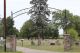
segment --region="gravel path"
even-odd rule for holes
[[[18,51],[22,51],[23,53],[60,53],[60,52],[50,52],[51,51],[35,50],[35,49],[24,48],[24,47],[17,47],[17,49]],[[61,53],[62,53],[62,52]]]
[[[17,47],[17,51],[22,51],[24,53],[80,53],[80,52],[54,52],[41,50],[32,49],[21,47]]]

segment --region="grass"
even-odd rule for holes
[[[7,52],[4,52],[4,43],[1,43],[0,41],[0,53],[23,53],[19,51],[13,52],[11,52],[10,49],[7,48],[7,50],[6,48]],[[7,42],[8,42],[8,41],[7,40]]]
[[[23,53],[19,51],[15,52],[4,52],[4,49],[1,45],[0,48],[0,53]]]
[[[79,52],[80,53],[80,46],[74,46],[76,45],[72,46],[72,49],[68,52]]]
[[[21,52],[0,52],[1,53],[23,53]]]
[[[34,40],[35,44],[35,45],[32,46],[31,44],[31,40],[24,40],[23,43],[24,43],[23,46],[24,47],[35,49],[40,50],[52,51],[59,52],[64,52],[64,46],[63,48],[64,45],[63,44],[59,45],[52,45],[54,46],[49,45],[49,40],[42,41],[42,42],[41,46],[37,46],[37,40]],[[75,53],[79,52],[80,53],[80,47],[76,46],[73,46],[72,49],[73,50],[67,51],[71,53],[72,52],[77,52]],[[20,40],[18,40],[17,43],[18,46],[22,46],[22,44]],[[60,40],[61,43],[63,40]]]
[[[32,46],[31,44],[31,40],[24,40],[23,48],[24,47],[35,49],[42,50],[55,51],[63,52],[64,50],[63,49],[63,45],[52,45],[54,46],[49,45],[49,44],[48,40],[42,41],[42,45],[41,46],[37,46],[37,40],[33,40],[35,41],[35,45]],[[22,46],[22,44],[20,40],[18,40],[17,43],[18,46]]]
[[[0,52],[4,51],[4,49],[1,45],[0,48]]]

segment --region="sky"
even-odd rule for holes
[[[75,15],[79,15],[80,17],[80,6],[79,8],[80,4],[80,0],[48,0],[48,2],[47,2],[49,6],[50,7],[59,9],[64,10],[62,9],[67,9],[72,13]],[[6,8],[7,12],[7,17],[11,15],[11,11],[14,12],[15,12],[22,9],[27,8],[29,8],[31,6],[30,3],[31,0],[6,0],[7,2],[7,10]],[[20,30],[20,29],[23,25],[26,20],[29,20],[30,16],[31,15],[25,14],[23,15],[22,15],[18,17],[14,18],[14,27],[15,27]],[[0,17],[3,18],[3,1],[5,0],[0,0]],[[64,31],[62,29],[59,31]],[[16,13],[14,16],[17,15]],[[27,9],[26,11],[28,11]],[[20,13],[22,13],[21,11]],[[24,11],[23,10],[23,12],[24,12]],[[50,18],[51,18],[51,17],[50,16]]]

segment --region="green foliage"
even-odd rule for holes
[[[44,33],[45,38],[58,38],[59,37],[59,33],[57,28],[50,23],[49,23],[47,28]]]
[[[19,33],[18,28],[17,30],[14,26],[13,29],[13,34],[17,36],[15,37],[19,37]]]
[[[80,16],[75,15],[74,18],[73,22],[76,30],[78,33],[79,36],[80,34]]]
[[[33,27],[33,22],[30,20],[29,20],[25,22],[22,27],[20,31],[20,35],[23,37],[29,37],[31,32],[31,30]]]
[[[80,16],[76,15],[73,15],[73,14],[68,11],[70,10],[66,10],[66,13],[65,10],[61,10],[63,11],[57,11],[53,12],[52,22],[54,26],[58,27],[56,28],[60,27],[63,28],[66,33],[66,29],[67,30],[71,28],[74,28],[78,34],[79,37],[80,35]]]
[[[3,27],[2,18],[0,21],[0,36],[3,36]]]
[[[7,16],[6,23],[7,29],[6,27],[7,31],[7,36],[10,35],[14,35],[18,36],[19,31],[14,27],[13,28],[14,22],[13,18],[12,18],[9,16],[8,18]],[[4,32],[3,33],[4,29],[4,22],[3,24],[4,20],[2,18],[0,21],[0,36],[1,36],[5,35],[3,34]]]
[[[57,11],[53,12],[53,16],[52,20],[55,25],[59,27],[62,27],[65,31],[66,29],[72,27],[70,25],[72,24],[70,20],[70,18],[74,17],[72,16],[74,15],[67,10],[62,10],[64,11]]]
[[[20,31],[20,36],[18,37],[21,37],[26,38],[37,37],[38,31],[37,27],[35,26],[34,25],[33,21],[31,20],[29,20],[25,22]],[[57,38],[58,36],[58,30],[53,28],[49,25],[48,26],[42,29],[41,30],[41,37],[44,38],[48,38],[52,37],[53,38]],[[49,24],[50,24],[50,23],[49,22]]]
[[[41,38],[43,31],[45,32],[46,28],[47,25],[49,20],[48,20],[47,16],[51,15],[50,14],[50,10],[48,9],[47,0],[31,0],[30,3],[30,5],[31,3],[33,7],[29,10],[29,14],[31,14],[31,20],[32,20],[34,24],[33,28],[35,29],[35,32],[32,33],[34,34],[34,33],[38,36],[38,34]]]
[[[13,19],[9,16],[10,17],[7,17],[6,21],[7,19],[7,35],[13,35],[14,34],[13,31],[13,27],[14,23]]]
[[[77,38],[78,40],[78,34],[76,30],[72,28],[67,31],[70,35],[70,36],[76,40]]]
[[[14,35],[18,36],[18,32],[19,33],[17,29],[14,27],[12,26],[14,26],[14,22],[13,17],[12,19],[9,15],[9,18],[8,16],[6,20],[7,28],[7,35]]]

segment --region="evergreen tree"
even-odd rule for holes
[[[40,45],[41,41],[40,42],[41,34],[44,28],[46,28],[48,21],[49,21],[47,17],[48,16],[50,15],[50,10],[48,8],[47,0],[33,0],[29,2],[31,3],[29,4],[32,4],[32,8],[29,10],[29,14],[31,14],[31,19],[34,23],[34,25],[37,29],[38,34],[37,32],[38,41],[38,45]]]
[[[6,21],[7,19],[7,35],[13,35],[14,34],[13,31],[14,30],[13,27],[14,23],[13,19],[9,16],[10,17],[7,17]]]

